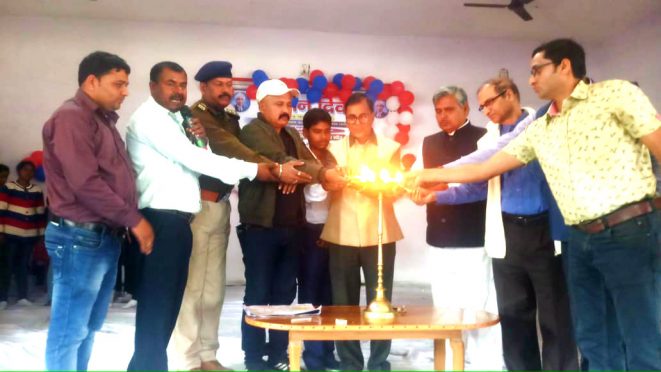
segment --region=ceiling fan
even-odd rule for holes
[[[475,3],[464,3],[464,6],[469,7],[495,8],[506,8],[515,13],[522,19],[525,21],[529,21],[533,19],[532,17],[525,8],[524,5],[531,3],[534,0],[511,0],[508,5],[502,4]]]

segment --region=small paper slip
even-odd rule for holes
[[[244,306],[244,311],[249,316],[258,317],[292,316],[307,315],[313,315],[320,314],[322,306],[316,307],[311,304],[297,304],[295,305],[262,305]]]

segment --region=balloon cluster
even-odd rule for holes
[[[345,103],[354,91],[364,91],[373,102],[378,100],[385,101],[388,112],[384,119],[389,126],[398,129],[393,138],[403,146],[409,142],[409,134],[413,120],[413,111],[411,106],[415,99],[414,94],[405,88],[404,84],[400,81],[394,81],[390,83],[385,83],[381,80],[371,76],[361,79],[350,74],[336,73],[330,81],[321,70],[316,69],[310,72],[309,79],[302,77],[296,79],[280,78],[288,87],[298,89],[302,94],[306,94],[307,100],[311,103],[318,103],[323,98],[332,100],[336,98]],[[252,75],[253,84],[247,87],[246,94],[251,99],[255,99],[257,88],[261,83],[269,79],[267,74],[262,70],[255,70]],[[408,170],[416,159],[415,155],[407,154],[402,157],[402,162]],[[294,98],[292,104],[294,108],[298,102],[298,98]]]
[[[29,156],[23,159],[23,161],[29,161],[35,165],[35,169],[34,178],[39,182],[45,182],[45,172],[43,166],[43,150],[38,150],[32,152]]]

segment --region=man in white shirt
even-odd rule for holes
[[[229,184],[236,184],[241,178],[267,180],[277,179],[272,173],[273,166],[262,163],[257,164],[215,155],[209,149],[196,147],[187,136],[180,110],[185,104],[187,96],[187,76],[182,67],[173,62],[162,62],[155,65],[150,71],[150,85],[151,97],[136,110],[130,120],[127,133],[128,150],[136,175],[139,198],[139,208],[154,228],[155,238],[152,254],[141,257],[137,293],[138,303],[136,317],[135,348],[128,370],[168,370],[166,349],[177,318],[186,284],[189,262],[192,246],[192,235],[189,223],[201,205],[198,178],[199,174],[205,174]],[[197,120],[192,119],[192,128],[196,135],[203,135],[204,131]]]

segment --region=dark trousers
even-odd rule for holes
[[[136,289],[138,277],[138,265],[141,259],[141,255],[137,239],[131,237],[131,243],[124,241],[122,245],[122,249],[118,265],[117,279],[115,286],[115,291],[120,292],[125,292],[131,294],[133,299],[137,299],[136,293]]]
[[[35,243],[35,239],[27,239],[6,237],[6,244],[2,249],[6,250],[3,260],[4,265],[1,269],[4,278],[0,280],[1,284],[0,289],[0,301],[7,301],[12,277],[15,279],[17,290],[17,299],[27,299],[28,293],[28,269]]]
[[[493,269],[502,333],[503,350],[506,367],[511,370],[578,370],[577,350],[572,333],[572,322],[566,283],[560,256],[554,256],[554,249],[547,218],[540,218],[528,223],[513,221],[503,218],[506,242],[506,257],[502,259],[493,259]],[[541,360],[537,332],[537,321],[541,332],[542,343]]]
[[[661,211],[656,211],[630,220],[596,234],[588,234],[571,228],[568,253],[569,285],[572,306],[575,312],[576,339],[582,354],[588,359],[590,370],[600,370],[621,368],[625,361],[612,359],[613,348],[620,352],[620,339],[625,344],[626,367],[632,370],[661,370],[661,262]],[[613,323],[618,325],[619,335],[611,331]],[[609,311],[609,301],[612,305]]]
[[[0,240],[0,301],[8,301],[8,294],[10,283],[10,275],[9,255],[10,257],[9,250],[6,245],[6,240]]]
[[[298,269],[298,260],[302,244],[302,227],[287,228],[283,227],[267,228],[251,225],[241,225],[237,227],[238,238],[242,249],[246,284],[244,299],[244,304],[248,306],[255,305],[288,305],[292,303],[296,295],[296,280]],[[266,344],[266,333],[264,329],[251,326],[245,323],[245,313],[241,323],[242,339],[241,343],[247,368],[252,369],[256,368],[263,369],[263,356],[268,354],[268,362],[270,366],[283,362],[288,363],[287,349],[288,343],[288,332],[272,330],[268,331],[269,342],[267,351]]]
[[[320,246],[318,243],[324,224],[313,224],[307,223],[305,229],[304,244],[301,256],[298,280],[298,303],[311,303],[315,305],[332,305],[331,285],[329,267],[329,249],[325,246]],[[308,370],[324,370],[336,363],[334,357],[334,341],[304,341],[303,359]]]
[[[366,247],[355,247],[330,245],[330,272],[334,305],[360,305],[361,268],[365,277],[366,299],[368,304],[376,297],[378,248],[374,246]],[[359,341],[337,341],[336,346],[340,359],[341,369],[346,370],[362,370],[364,366],[364,360]],[[390,352],[391,340],[375,340],[370,342],[370,355],[367,365],[368,370],[378,370],[387,371],[391,369],[387,358]],[[383,244],[383,285],[385,289],[385,294],[388,300],[392,300],[392,293],[396,247],[395,243]]]
[[[180,214],[168,211],[147,208],[140,211],[152,226],[155,236],[153,251],[148,255],[142,255],[139,264],[139,276],[137,289],[138,301],[136,314],[135,343],[134,353],[127,370],[153,370],[168,371],[168,363],[166,350],[177,319],[187,279],[189,261],[192,248],[192,235],[188,219]]]

